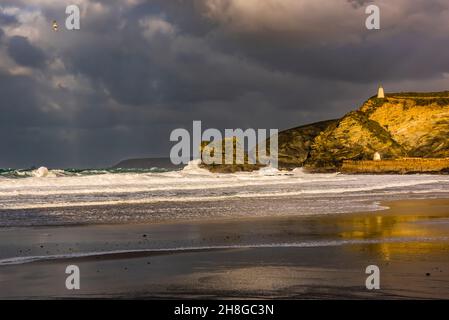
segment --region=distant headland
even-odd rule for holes
[[[170,160],[170,158],[166,158],[162,157],[156,158],[136,158],[123,160],[111,167],[113,169],[149,169],[153,168],[174,169],[181,169],[184,165],[174,165]]]

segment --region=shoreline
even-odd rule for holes
[[[116,222],[102,223],[104,222],[47,224],[35,225],[0,226],[0,231],[10,229],[49,228],[79,227],[116,226],[129,225],[127,226],[158,225],[195,224],[207,224],[215,222],[234,222],[237,220],[242,222],[270,220],[275,219],[280,220],[284,219],[307,218],[314,218],[333,217],[353,215],[368,215],[377,212],[382,212],[390,210],[392,204],[404,202],[414,202],[429,201],[433,202],[444,201],[449,201],[449,196],[442,196],[444,197],[426,198],[428,197],[409,199],[379,200],[372,200],[366,199],[363,202],[375,205],[377,209],[358,211],[335,212],[323,213],[306,213],[274,216],[270,215],[264,215],[260,216],[254,215],[218,216],[191,218],[170,218],[158,220],[138,221]],[[98,205],[90,206],[55,207],[51,208],[15,209],[1,209],[0,213],[5,212],[33,212],[46,211],[51,212],[58,209],[80,210],[84,209],[89,210],[96,208],[104,209],[111,208],[125,210],[130,207],[140,207],[144,208],[155,203],[140,203],[138,204]],[[197,204],[212,202],[220,202],[225,203],[231,200],[197,201]],[[157,204],[172,203],[169,201],[162,201]],[[271,197],[266,197],[261,199],[268,199]],[[232,199],[236,201],[241,199]]]
[[[10,265],[0,265],[0,298],[24,297],[33,299],[52,298],[141,298],[156,299],[161,297],[180,298],[287,298],[295,299],[372,298],[449,298],[449,199],[384,201],[391,208],[381,211],[315,216],[273,217],[161,223],[51,227],[34,227],[22,229],[1,229],[2,259],[16,256],[20,250],[23,256],[32,256],[103,251],[113,251],[110,254],[66,259],[57,259]],[[383,272],[381,290],[373,292],[364,289],[364,268],[370,264],[377,264]],[[65,268],[69,263],[80,266],[83,286],[79,292],[64,289]],[[178,252],[168,249],[182,247]]]
[[[381,201],[399,199],[449,197],[449,176],[422,175],[404,176],[382,175],[358,176],[330,174],[310,175],[298,170],[290,175],[277,174],[273,177],[269,172],[267,175],[249,174],[222,176],[192,170],[189,174],[177,174],[173,173],[156,177],[152,174],[146,175],[113,175],[20,180],[7,182],[0,191],[0,198],[5,200],[0,205],[0,227],[101,224],[146,223],[165,221],[207,220],[212,219],[272,216],[320,215],[337,213],[369,211],[382,209],[376,204]]]

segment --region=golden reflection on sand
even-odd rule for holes
[[[447,240],[440,239],[448,237],[447,228],[442,228],[442,223],[449,224],[449,212],[446,210],[434,210],[430,211],[428,207],[413,206],[413,202],[408,205],[399,208],[393,204],[391,208],[385,212],[373,213],[371,215],[355,216],[352,218],[336,221],[339,230],[343,230],[338,234],[340,238],[348,240],[353,239],[379,240],[382,242],[362,245],[346,246],[346,250],[366,251],[377,256],[386,261],[390,261],[396,255],[430,254],[435,251],[439,251],[449,246]],[[445,204],[448,200],[442,200]]]

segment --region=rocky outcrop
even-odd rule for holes
[[[399,159],[405,157],[432,158],[442,158],[449,157],[449,92],[440,92],[438,93],[409,93],[387,94],[385,98],[380,99],[373,97],[366,101],[359,110],[348,113],[341,119],[332,123],[312,140],[309,154],[303,165],[311,169],[322,170],[331,170],[339,168],[344,160],[372,160],[375,153],[379,152],[384,160]],[[297,159],[304,159],[304,153],[299,153]]]
[[[406,158],[449,158],[449,91],[429,93],[404,93],[386,94],[384,98],[372,97],[365,102],[358,110],[350,112],[340,119],[324,121],[289,129],[279,133],[278,139],[279,169],[289,169],[302,166],[312,171],[333,171],[340,170],[344,161],[370,161],[377,152],[384,161]],[[235,167],[231,166],[205,166],[211,170],[228,172],[257,170],[259,166],[243,166]]]

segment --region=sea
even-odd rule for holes
[[[291,216],[342,214],[355,212],[384,210],[388,207],[383,203],[388,200],[449,198],[449,175],[414,174],[410,175],[350,175],[337,173],[309,174],[299,168],[292,171],[281,171],[274,168],[264,168],[259,171],[228,174],[213,173],[199,167],[198,162],[192,161],[179,170],[154,167],[149,169],[107,169],[101,170],[53,169],[43,174],[37,170],[0,169],[0,227],[15,227],[59,225],[126,223],[143,223],[155,221],[170,221],[217,218]]]

